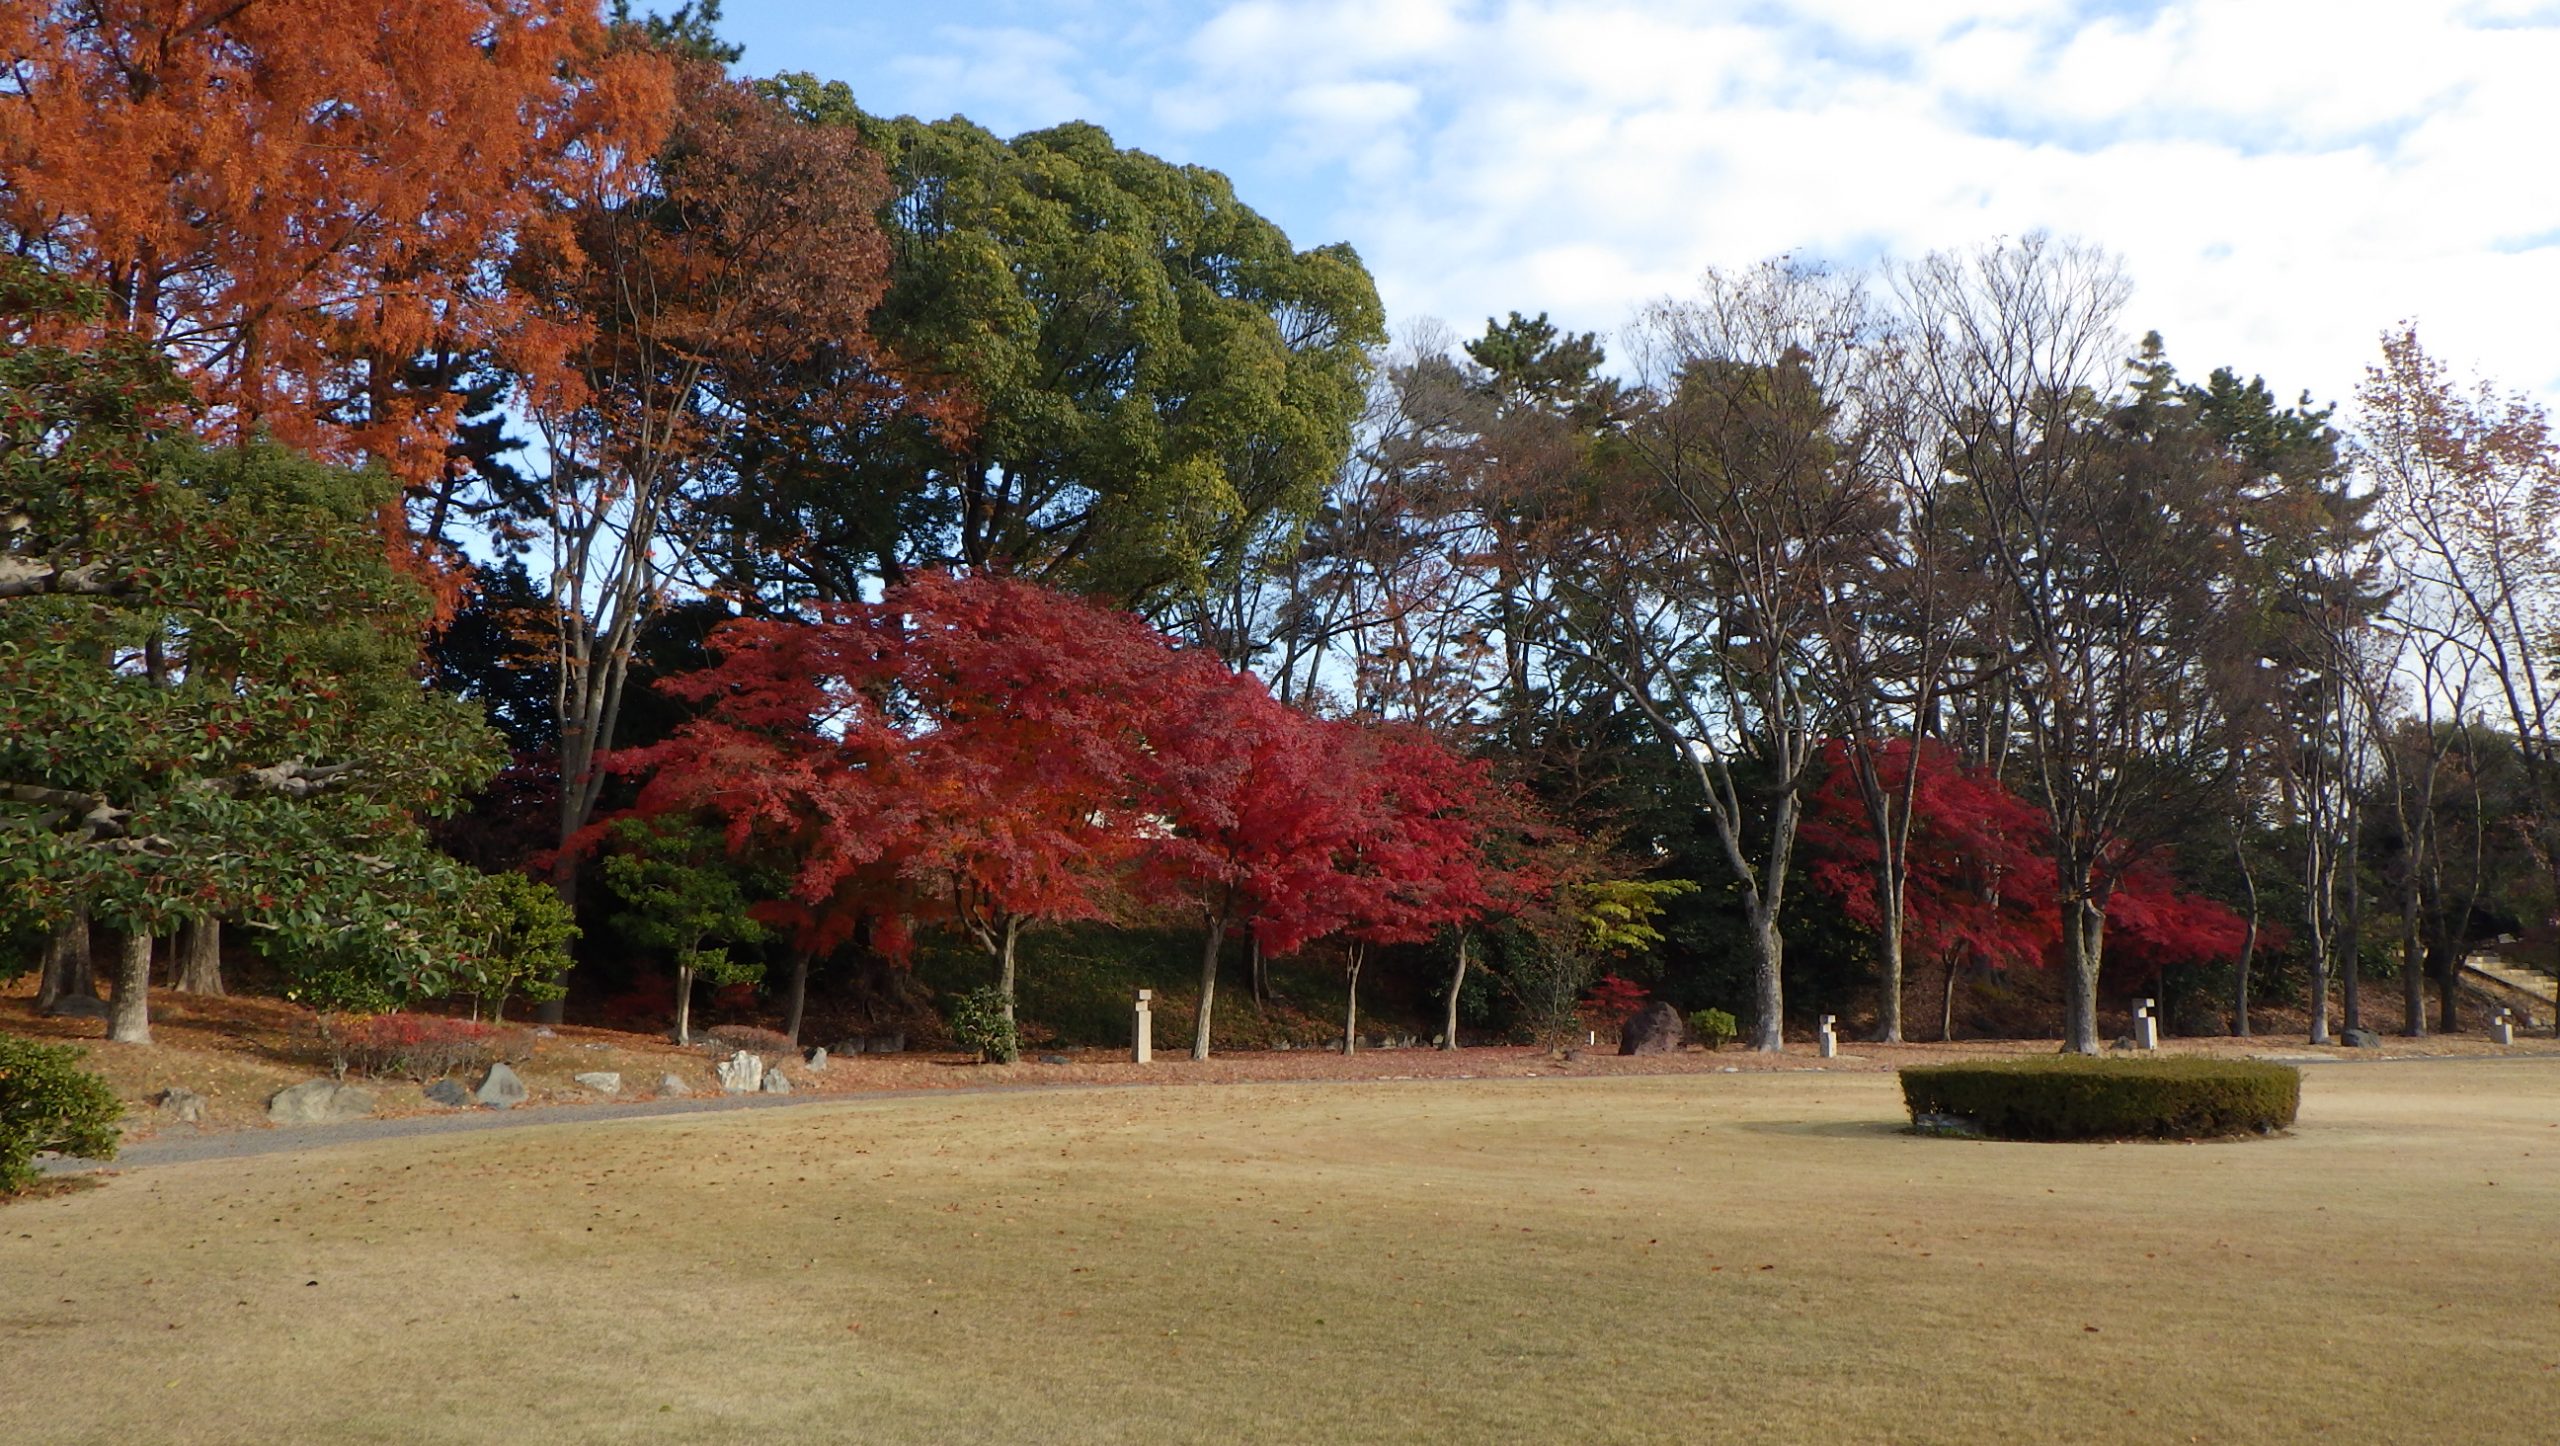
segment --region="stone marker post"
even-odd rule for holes
[[[2156,1050],[2158,1046],[2158,1021],[2156,1015],[2156,1001],[2146,998],[2137,1001],[2134,1024],[2134,1036],[2136,1047],[2143,1050]]]
[[[2489,1030],[2491,1042],[2503,1046],[2513,1045],[2513,1025],[2508,1010],[2502,1007],[2497,1010],[2490,1024]]]
[[[1138,989],[1135,994],[1133,1018],[1133,1062],[1140,1064],[1151,1064],[1152,1048],[1151,989]]]
[[[1837,1057],[1836,1016],[1826,1014],[1819,1017],[1819,1025],[1817,1035],[1818,1052],[1820,1057],[1827,1059]]]

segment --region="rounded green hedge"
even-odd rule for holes
[[[2139,1059],[2062,1056],[1903,1068],[1899,1076],[1915,1127],[1949,1133],[1978,1133],[1991,1138],[2040,1141],[2145,1138],[2191,1139],[2270,1133],[2294,1122],[2300,1098],[2300,1072],[2291,1066],[2261,1061],[2188,1057]]]

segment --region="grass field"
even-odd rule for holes
[[[716,1116],[559,1125],[136,1170],[95,1189],[0,1208],[0,1339],[9,1441],[801,1441],[2549,1441],[2560,1428],[2560,1063],[2518,1060],[2313,1067],[2293,1136],[2213,1145],[2045,1146],[1909,1137],[1890,1075],[1758,1074],[1600,1080],[1229,1086],[898,1098]]]

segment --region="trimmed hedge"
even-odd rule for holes
[[[2188,1139],[2270,1133],[2294,1122],[2300,1098],[2300,1072],[2291,1066],[2261,1061],[2185,1058],[2138,1059],[2062,1056],[2042,1058],[1912,1067],[1899,1071],[1906,1102],[1916,1126],[1930,1116],[1966,1122],[1988,1137],[2017,1140],[2073,1140],[2145,1138]]]
[[[38,1151],[56,1151],[88,1158],[113,1158],[123,1107],[105,1081],[83,1069],[80,1052],[71,1046],[47,1046],[0,1034],[0,1193],[20,1193],[39,1178],[32,1162]]]

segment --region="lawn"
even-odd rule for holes
[[[1812,1073],[1373,1084],[1269,1084],[896,1097],[735,1114],[553,1125],[137,1170],[90,1190],[0,1207],[0,1325],[12,1442],[621,1440],[1118,1441],[2549,1441],[2560,1406],[2560,1295],[2551,1248],[2560,1211],[2560,1062],[2315,1065],[2291,1137],[2205,1145],[2050,1146],[1923,1139],[1900,1133],[1893,1077]]]

